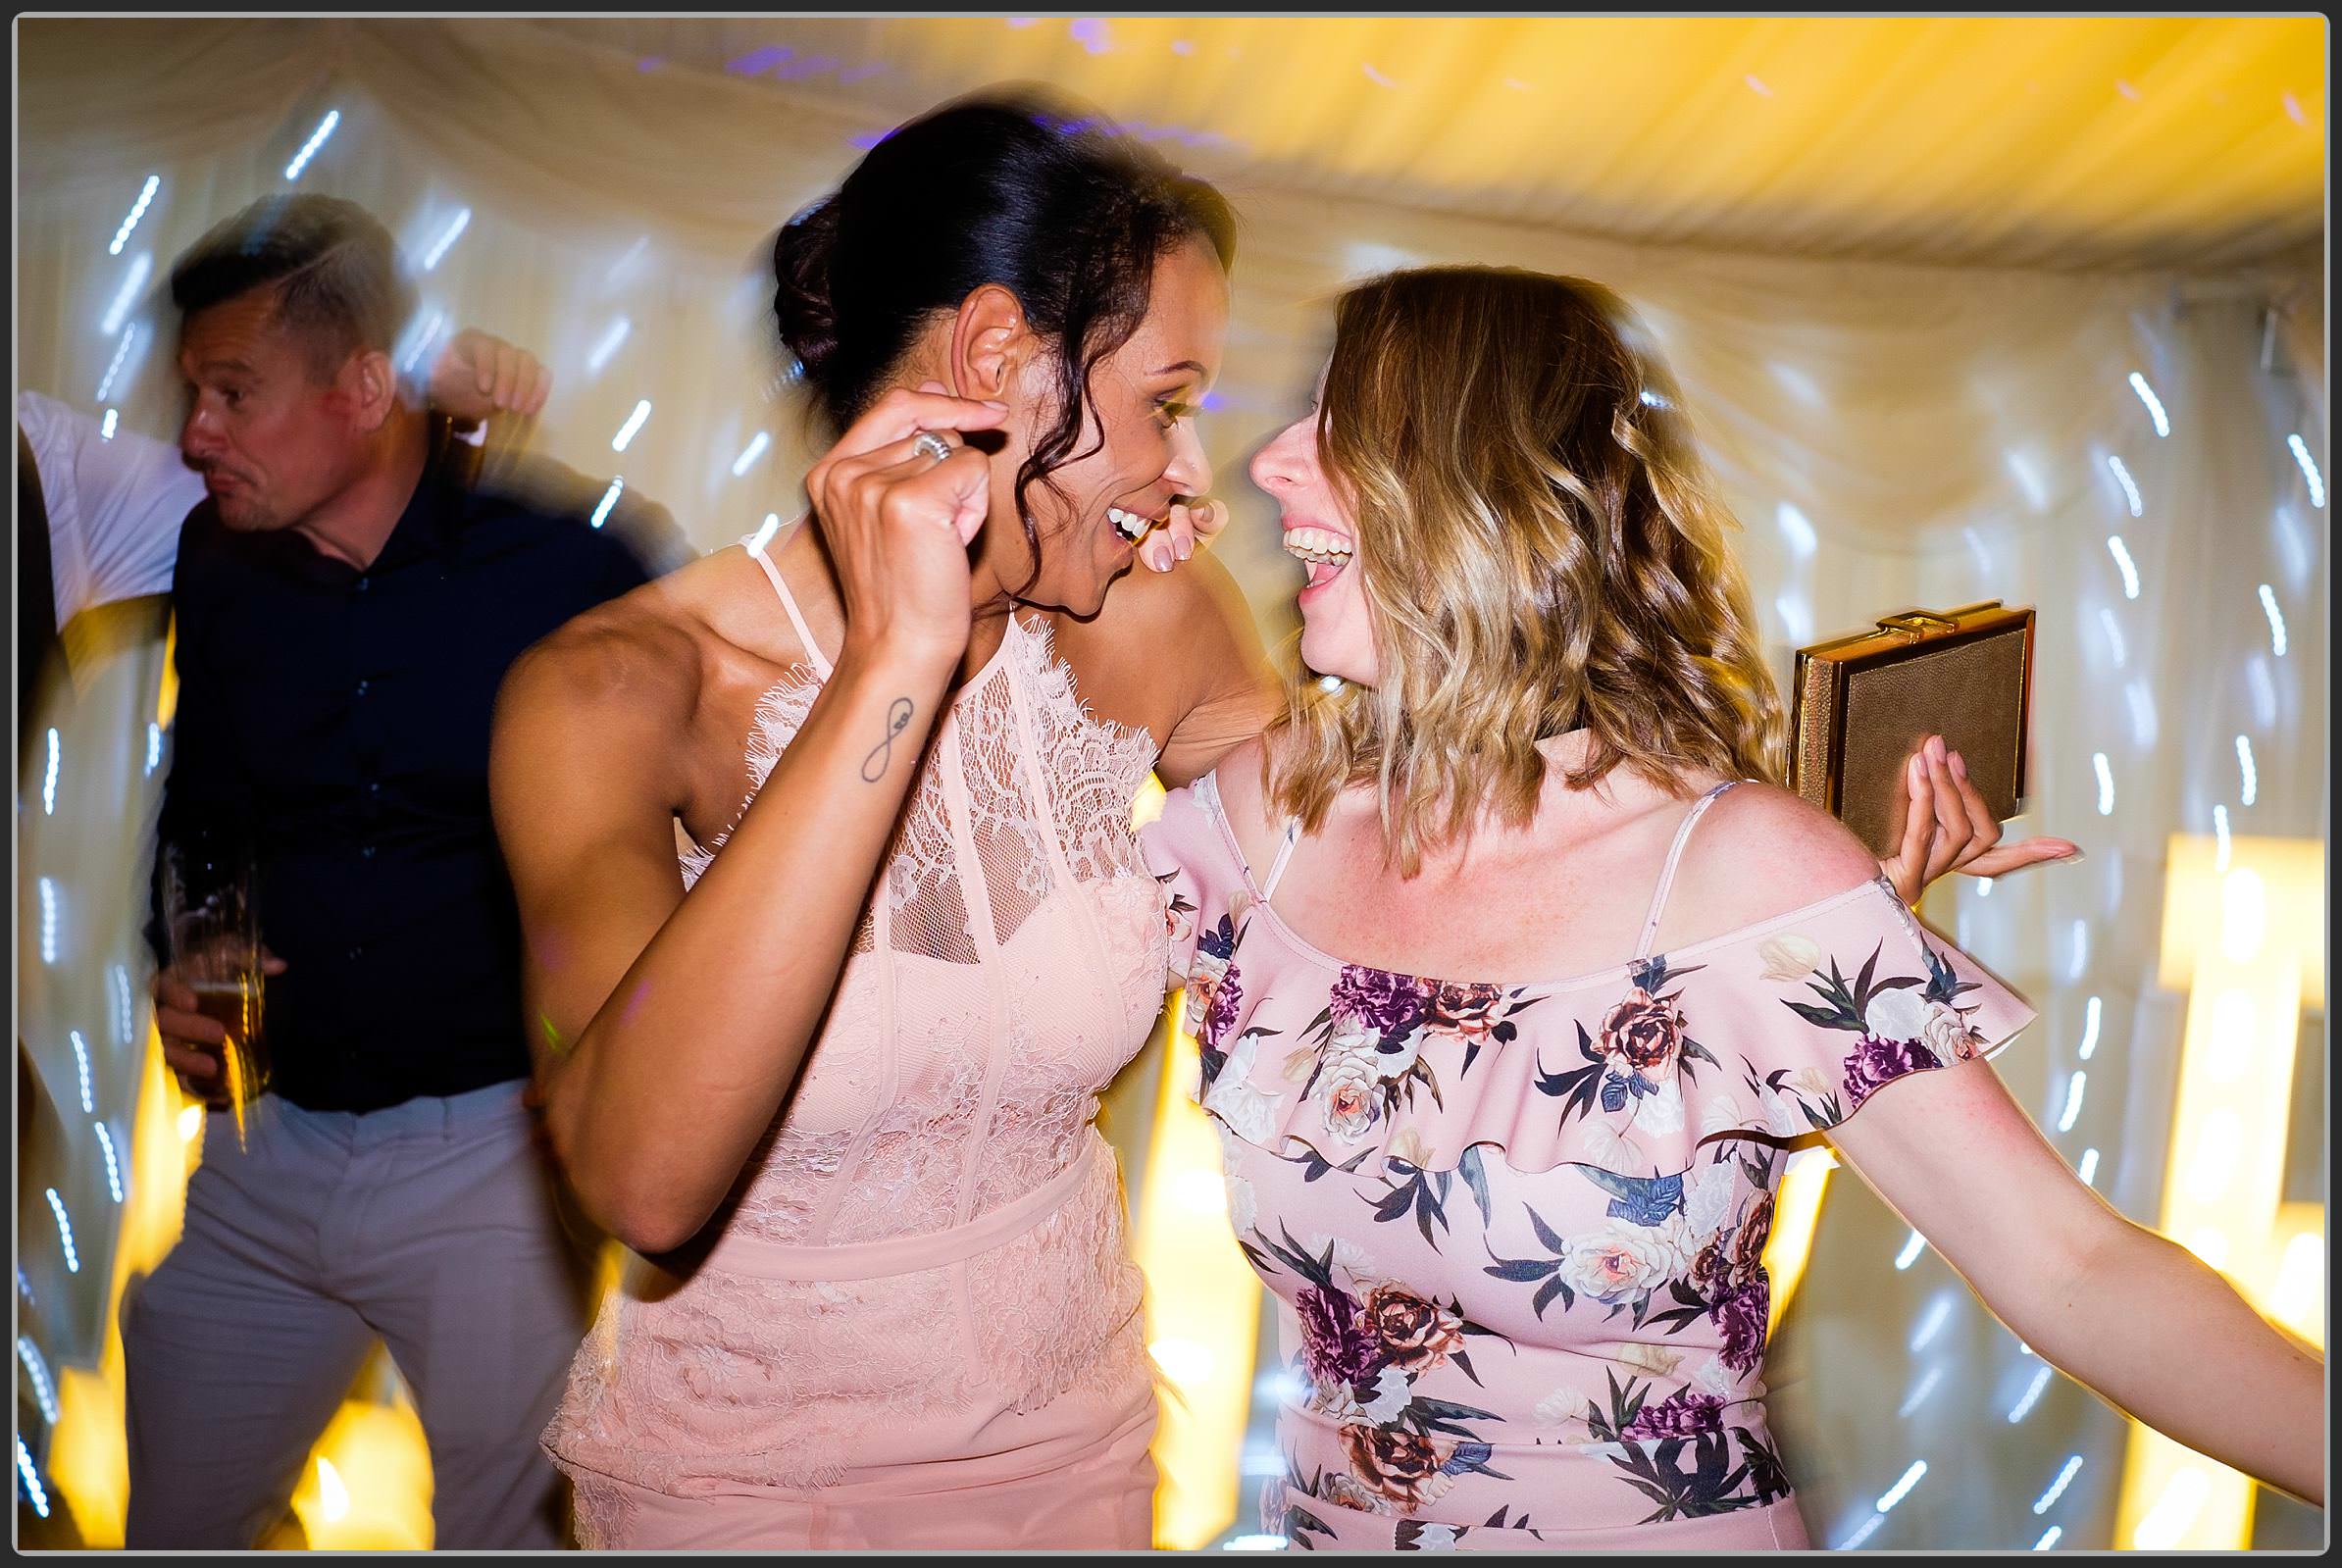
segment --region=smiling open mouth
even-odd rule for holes
[[[1162,520],[1147,518],[1115,506],[1109,506],[1106,511],[1109,522],[1122,536],[1135,543]]]
[[[1311,526],[1284,530],[1282,537],[1283,550],[1309,564],[1309,586],[1318,587],[1334,580],[1353,559],[1354,548],[1350,538],[1330,530]]]

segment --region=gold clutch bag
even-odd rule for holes
[[[2034,609],[2007,609],[1996,600],[1941,612],[1910,611],[1881,619],[1874,630],[1797,650],[1792,709],[1791,789],[1834,815],[1881,856],[1893,850],[1905,822],[1902,768],[1921,738],[1935,733],[1962,757],[1969,779],[1999,819],[2019,815],[2025,792]]]

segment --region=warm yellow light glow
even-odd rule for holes
[[[155,721],[162,730],[169,731],[175,718],[178,687],[176,673],[176,613],[167,620],[162,655]]]
[[[1160,816],[1166,797],[1166,791],[1158,777],[1150,773],[1143,784],[1134,802],[1132,819],[1134,828],[1143,828]]]
[[[329,1524],[337,1523],[346,1518],[350,1510],[350,1499],[346,1489],[330,1459],[321,1454],[317,1459],[318,1479],[322,1519]]]
[[[1209,1348],[1189,1338],[1165,1338],[1154,1340],[1148,1347],[1150,1355],[1165,1376],[1184,1391],[1208,1385],[1218,1360]]]
[[[596,1259],[595,1282],[592,1290],[593,1311],[597,1317],[601,1307],[622,1284],[629,1252],[623,1243],[613,1239],[604,1241]]]
[[[2266,938],[2266,899],[2263,879],[2249,867],[2237,867],[2222,878],[2220,899],[2220,938],[2222,955],[2234,963],[2249,963],[2259,954]]]
[[[1768,1336],[1777,1331],[1808,1261],[1830,1172],[1837,1167],[1833,1154],[1824,1147],[1797,1151],[1788,1158],[1776,1194],[1772,1229],[1763,1253],[1763,1265],[1771,1281]]]
[[[2159,977],[2164,986],[2189,990],[2159,1229],[2226,1276],[2263,1311],[2293,1329],[2322,1317],[2322,1206],[2282,1203],[2286,1138],[2301,1010],[2323,1005],[2324,854],[2322,841],[2235,836],[2223,870],[2215,839],[2175,835],[2169,843]],[[2238,1550],[2250,1543],[2254,1489],[2252,1481],[2133,1422],[2117,1510],[2116,1543],[2145,1549]]]
[[[2212,1475],[2201,1465],[2190,1465],[2177,1470],[2160,1491],[2153,1507],[2131,1533],[2129,1543],[2133,1549],[2167,1550],[2179,1545],[2215,1492]]]
[[[1199,1215],[1224,1215],[1226,1211],[1226,1186],[1220,1172],[1191,1170],[1178,1173],[1176,1181],[1178,1198],[1182,1205]]]
[[[1237,1247],[1226,1208],[1220,1142],[1213,1124],[1188,1096],[1199,1067],[1196,1041],[1179,1029],[1183,999],[1175,994],[1164,1018],[1164,1065],[1136,1220],[1135,1255],[1147,1281],[1146,1318],[1150,1351],[1166,1383],[1153,1453],[1161,1475],[1155,1500],[1154,1543],[1159,1549],[1197,1550],[1218,1538],[1237,1517],[1241,1448],[1249,1411],[1261,1290],[1258,1277]]]
[[[354,1399],[343,1402],[322,1437],[290,1505],[312,1550],[427,1550],[433,1545],[433,1530],[430,1509],[433,1484],[420,1421],[408,1401],[386,1404]]]
[[[2279,1215],[2278,1234],[2285,1238],[2277,1248],[2277,1263],[2273,1283],[2263,1306],[2280,1324],[2322,1350],[2325,1242],[2323,1205],[2312,1203],[2286,1204]]]
[[[1151,1048],[1162,1051],[1162,1064],[1134,1225],[1134,1254],[1146,1279],[1149,1350],[1165,1384],[1153,1452],[1160,1475],[1154,1509],[1154,1544],[1161,1549],[1193,1550],[1210,1544],[1236,1517],[1240,1456],[1249,1406],[1261,1290],[1258,1278],[1234,1242],[1219,1139],[1212,1123],[1188,1095],[1199,1069],[1196,1041],[1179,1029],[1184,997],[1173,994]],[[1166,796],[1161,782],[1150,774],[1133,805],[1135,828],[1159,818]]]
[[[172,1115],[180,1093],[162,1060],[159,1037],[150,1027],[128,1141],[130,1171],[111,1271],[105,1316],[105,1336],[96,1368],[58,1367],[59,1420],[52,1434],[47,1466],[55,1492],[66,1502],[84,1546],[117,1550],[123,1543],[128,1483],[124,1419],[124,1359],[119,1328],[121,1302],[128,1281],[151,1272],[178,1239],[182,1222],[185,1178],[200,1150],[202,1107],[192,1105],[194,1138],[187,1134],[186,1112]]]
[[[2184,1242],[2188,1249],[2215,1270],[2224,1269],[2230,1256],[2231,1240],[2227,1232],[2212,1227],[2205,1227],[2190,1233]]]
[[[2234,1111],[2224,1108],[2208,1113],[2199,1127],[2189,1160],[2185,1183],[2186,1195],[2192,1202],[2210,1205],[2231,1187],[2244,1139],[2244,1126]]]
[[[203,1105],[180,1103],[180,1091],[162,1060],[159,1037],[151,1026],[130,1136],[130,1173],[107,1299],[106,1336],[97,1368],[58,1368],[59,1420],[52,1434],[47,1470],[84,1546],[117,1550],[123,1545],[128,1485],[124,1420],[125,1366],[119,1325],[122,1300],[129,1282],[152,1272],[178,1239],[183,1219],[185,1183],[202,1154]],[[410,1406],[347,1401],[317,1446],[291,1502],[313,1547],[324,1549],[428,1549],[432,1543],[430,1459],[419,1422]]]
[[[1099,22],[1095,53],[1057,24],[1004,28],[998,18],[899,18],[845,35],[790,30],[799,52],[891,61],[907,81],[1046,79],[1127,123],[1203,127],[1243,148],[1245,160],[1367,193],[1404,188],[1458,210],[1604,232],[1624,243],[1752,244],[1805,254],[1878,246],[1891,234],[1906,259],[2021,265],[2142,265],[2138,251],[2201,265],[2214,240],[2321,207],[2324,188],[2325,37],[2319,17],[1904,17],[1458,16],[1415,6],[1416,16],[1117,16]],[[1598,147],[1598,158],[1554,158],[1554,149]],[[2188,156],[2196,147],[2233,150],[2214,162]],[[1838,384],[1803,377],[1825,395]]]
[[[2263,884],[2264,959],[2275,948],[2295,961],[2300,971],[2301,1007],[2315,1011],[2324,1008],[2325,954],[2324,844],[2319,840],[2238,835],[2230,839],[2230,867],[2254,869]],[[2216,839],[2209,835],[2173,835],[2167,842],[2166,885],[2160,941],[2158,983],[2166,990],[2189,991],[2197,988],[2199,956],[2218,950],[2225,912]]]
[[[2233,987],[2221,990],[2214,1000],[2210,1027],[2212,1038],[2205,1064],[2206,1075],[2214,1083],[2224,1087],[2236,1084],[2245,1077],[2253,1064],[2253,1049],[2258,1032],[2257,1006],[2251,991]]]
[[[224,1045],[224,1077],[228,1086],[238,1150],[244,1149],[248,1145],[244,1089],[245,1068],[234,1040],[230,1038]]]

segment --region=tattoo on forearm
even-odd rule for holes
[[[875,784],[883,780],[890,765],[892,741],[907,726],[914,712],[913,704],[906,698],[896,698],[890,707],[887,735],[867,756],[862,767],[861,776],[865,782]]]

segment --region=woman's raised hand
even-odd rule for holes
[[[1152,572],[1163,573],[1173,570],[1179,563],[1191,558],[1196,549],[1207,546],[1225,527],[1231,513],[1225,503],[1205,498],[1182,497],[1174,501],[1165,525],[1148,536],[1139,549],[1140,557]]]
[[[847,645],[956,662],[965,651],[971,628],[972,596],[968,548],[985,520],[990,502],[990,460],[954,432],[994,428],[1005,418],[1006,404],[958,398],[932,380],[915,391],[896,387],[883,395],[809,471],[805,486],[839,578],[845,613]]]
[[[1928,885],[1952,871],[1979,877],[1996,877],[2041,862],[2080,859],[2080,848],[2067,839],[2040,836],[2002,846],[2002,826],[1967,776],[1962,758],[1946,748],[1941,736],[1929,736],[1906,763],[1907,818],[1896,853],[1881,859],[1882,870],[1906,903],[1915,905]]]

